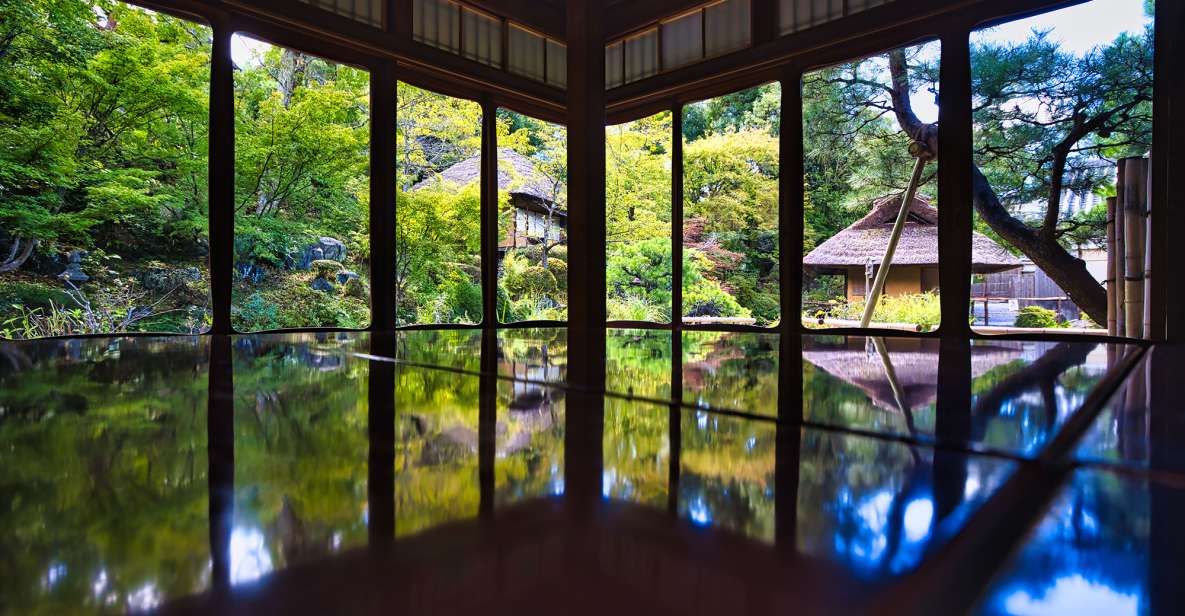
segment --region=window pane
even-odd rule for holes
[[[1145,321],[1152,323],[1144,302],[1149,169],[1147,154],[1151,148],[1153,69],[1152,17],[1139,0],[1088,3],[974,32],[971,38],[975,171],[973,175],[976,240],[973,254],[972,319],[986,333],[1008,333],[1007,328],[1066,328],[1141,338]],[[1108,201],[1115,210],[1113,229],[1108,230]],[[1118,281],[1109,293],[1107,279]],[[1082,29],[1084,22],[1098,27]]]
[[[803,123],[806,202],[804,212],[803,322],[809,327],[858,327],[864,312],[866,287],[873,287],[918,161],[910,152],[914,138],[921,137],[931,150],[936,150],[939,43],[933,42],[818,70],[803,77]],[[870,323],[874,326],[928,331],[939,326],[937,161],[928,159],[921,172]]]
[[[671,222],[671,113],[663,112],[640,120],[608,127],[606,136],[607,280],[607,319],[668,323],[671,318],[671,270],[672,248],[670,240]]]
[[[683,115],[684,202],[683,207],[683,314],[685,322],[772,325],[780,319],[778,215],[780,84],[775,83],[684,106]]]
[[[479,323],[482,319],[482,304],[480,244],[481,106],[475,102],[438,94],[399,82],[398,89],[396,169],[397,173],[396,254],[395,272],[397,324]]]
[[[502,322],[530,320],[567,320],[567,268],[567,135],[565,127],[502,109],[498,111],[500,129],[498,159],[499,216],[498,319]]]
[[[53,3],[18,3],[23,9],[4,13],[5,51],[0,68],[0,212],[0,335],[15,338],[136,331],[196,333],[207,329],[210,317],[207,216],[208,89],[212,32],[207,27],[115,2],[75,0]]]
[[[232,42],[235,64],[235,248],[232,323],[239,332],[300,327],[364,328],[369,322],[369,78],[368,73],[290,49],[278,47],[236,34]]]
[[[674,20],[661,24],[662,34],[662,65],[665,70],[671,70],[703,59],[704,51],[703,10],[698,10]]]

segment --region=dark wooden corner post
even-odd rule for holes
[[[600,499],[603,419],[603,397],[598,393],[604,386],[605,365],[606,281],[605,103],[604,26],[605,12],[601,2],[594,0],[572,0],[567,3],[568,67],[567,113],[569,184],[569,339],[569,380],[573,387],[569,399],[565,445],[566,498],[575,510],[586,511]]]
[[[492,336],[498,324],[497,308],[498,228],[498,167],[496,106],[486,97],[481,102],[482,118],[480,184],[480,271],[483,293],[483,318],[482,323],[487,338]]]
[[[232,28],[226,23],[214,23],[210,85],[208,186],[209,194],[209,260],[213,314],[211,334],[222,335],[233,333],[230,318],[234,243],[234,111],[233,66],[231,55]]]
[[[593,0],[574,0],[567,5],[568,40],[568,97],[567,114],[569,179],[570,265],[569,316],[571,356],[570,377],[576,385],[602,387],[606,312],[606,239],[605,144],[604,11],[600,3]]]
[[[802,306],[803,266],[805,191],[804,181],[805,169],[803,144],[801,70],[789,65],[781,78],[781,95],[782,115],[779,138],[779,155],[780,161],[778,214],[781,322],[780,332],[785,335],[804,332],[801,318]]]
[[[671,244],[672,250],[671,273],[671,323],[674,336],[680,337],[683,325],[683,271],[684,257],[683,234],[684,208],[684,155],[682,105],[676,100],[671,106],[672,120],[671,134],[672,138],[671,154]]]
[[[1174,181],[1185,176],[1185,59],[1185,3],[1171,0],[1156,1],[1154,68],[1155,76],[1152,164],[1153,280],[1151,304],[1158,321],[1152,328],[1153,339],[1161,338],[1176,343],[1185,343],[1185,268],[1178,256],[1180,248],[1174,241],[1185,232],[1185,205],[1177,194],[1169,194]],[[1163,318],[1159,313],[1162,306],[1164,310]]]
[[[396,144],[396,77],[393,61],[381,61],[371,70],[371,183],[370,187],[371,297],[371,329],[376,332],[393,331],[396,325],[395,286],[395,256],[396,176],[395,152]]]
[[[941,320],[940,331],[943,336],[965,338],[971,334],[969,325],[973,214],[971,202],[972,188],[972,164],[971,70],[969,42],[969,27],[960,27],[952,33],[942,36],[941,43],[938,144],[939,262]]]

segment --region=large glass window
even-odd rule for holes
[[[683,110],[683,292],[683,322],[773,325],[780,319],[778,213],[779,141],[781,90],[779,83],[773,83],[685,106]]]
[[[208,98],[212,32],[208,27],[112,1],[65,0],[51,3],[8,3],[0,24],[3,59],[0,63],[0,228],[0,335],[12,338],[145,331],[198,333],[210,325],[207,213]]]
[[[672,128],[670,111],[634,121],[608,127],[606,137],[606,200],[607,314],[610,321],[646,321],[666,323],[671,321],[672,257],[671,232],[671,174]]]
[[[400,82],[398,86],[396,174],[397,190],[395,286],[398,325],[424,324],[479,323],[483,319],[480,273],[480,195],[482,110],[478,103],[439,94]]]
[[[973,257],[972,322],[984,332],[1007,333],[1013,328],[1065,328],[1142,337],[1144,323],[1152,323],[1145,304],[1149,153],[1152,136],[1153,38],[1151,4],[1135,0],[1097,0],[1085,4],[976,31],[971,38],[975,170],[973,175],[976,240]]]
[[[808,327],[853,327],[861,324],[868,295],[877,297],[869,326],[927,331],[939,326],[938,259],[937,143],[939,43],[931,42],[814,71],[803,77],[803,130],[805,171],[803,321]]]
[[[287,48],[278,47],[236,34],[231,41],[235,69],[235,222],[232,323],[240,331],[319,326],[362,328],[369,323],[369,79],[368,73]]]
[[[499,197],[498,210],[498,319],[502,322],[530,320],[567,320],[567,260],[568,215],[567,200],[567,131],[564,127],[503,109],[499,113],[498,184]]]

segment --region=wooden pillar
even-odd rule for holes
[[[234,253],[234,114],[233,66],[231,55],[231,37],[233,30],[225,24],[214,24],[210,89],[209,136],[209,260],[213,314],[211,334],[228,334],[232,332],[231,323],[232,284]]]
[[[1117,180],[1117,196],[1115,210],[1115,224],[1114,263],[1115,268],[1111,275],[1116,280],[1115,293],[1113,300],[1115,304],[1117,334],[1121,336],[1127,336],[1125,290],[1126,290],[1124,278],[1126,269],[1125,262],[1126,253],[1125,246],[1125,216],[1123,216],[1125,192],[1126,159],[1118,160]]]
[[[972,250],[972,167],[974,163],[972,152],[971,73],[968,29],[960,29],[942,37],[940,79],[938,145],[939,258],[942,265],[939,271],[941,318],[940,332],[944,336],[966,337],[971,333],[967,317],[969,311]],[[985,325],[987,321],[987,300],[985,300]]]
[[[779,179],[779,247],[781,331],[784,335],[803,332],[801,293],[803,283],[804,223],[805,199],[802,112],[801,71],[791,66],[783,74],[781,82],[782,115],[779,139],[780,172]]]
[[[574,0],[567,4],[568,60],[568,94],[567,117],[569,179],[569,277],[578,283],[569,286],[570,358],[569,375],[574,384],[603,387],[606,310],[606,287],[605,268],[606,254],[605,147],[604,11],[600,3],[590,0]]]
[[[483,327],[488,333],[494,331],[498,323],[497,310],[497,279],[498,257],[497,253],[498,233],[498,171],[496,106],[486,98],[481,104],[482,112],[480,193],[481,284],[483,291]]]
[[[393,62],[383,61],[371,71],[371,121],[370,232],[371,330],[376,331],[392,331],[396,324],[395,288],[395,264],[396,166],[395,159],[396,137],[396,78]]]
[[[1185,342],[1185,286],[1179,283],[1185,276],[1185,262],[1179,256],[1180,247],[1176,240],[1185,234],[1185,202],[1178,195],[1169,193],[1171,182],[1185,176],[1185,79],[1181,79],[1185,66],[1185,3],[1168,0],[1156,2],[1154,65],[1155,82],[1153,108],[1153,133],[1150,204],[1157,217],[1152,233],[1151,259],[1158,282],[1151,287],[1150,302],[1154,320],[1149,334],[1152,339]]]
[[[671,319],[674,335],[678,336],[682,329],[683,317],[683,258],[684,250],[683,241],[684,171],[683,167],[682,108],[676,101],[672,107],[672,163],[671,228],[672,258]]]
[[[1132,338],[1143,338],[1144,310],[1143,306],[1144,296],[1143,282],[1144,272],[1145,240],[1144,215],[1147,185],[1147,160],[1139,157],[1133,157],[1123,160],[1121,166],[1124,173],[1122,211],[1124,238],[1124,288],[1126,335]]]

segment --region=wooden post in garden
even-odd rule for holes
[[[1144,243],[1146,235],[1144,227],[1144,216],[1147,182],[1146,178],[1147,160],[1142,158],[1127,158],[1124,172],[1125,180],[1124,184],[1123,207],[1125,242],[1124,271],[1126,336],[1133,338],[1142,338],[1144,319]]]
[[[1143,306],[1144,318],[1143,333],[1145,338],[1153,339],[1152,292],[1152,246],[1153,242],[1152,223],[1152,186],[1151,182],[1153,173],[1152,161],[1149,157],[1145,161],[1144,217],[1144,278],[1143,282],[1144,296]]]
[[[1114,257],[1115,267],[1111,275],[1115,281],[1115,293],[1113,301],[1115,305],[1117,325],[1117,336],[1127,336],[1126,321],[1125,290],[1124,278],[1126,269],[1124,264],[1125,254],[1125,218],[1123,214],[1124,208],[1126,159],[1119,159],[1118,164],[1115,215],[1115,234]]]
[[[1107,264],[1106,275],[1107,311],[1107,325],[1108,335],[1114,336],[1118,335],[1117,324],[1116,286],[1116,245],[1115,228],[1116,206],[1117,199],[1113,197],[1106,197],[1106,248]]]

